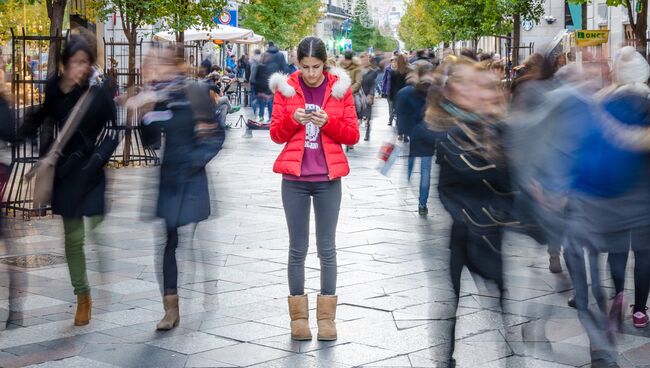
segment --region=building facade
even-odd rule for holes
[[[582,15],[580,6],[571,4],[566,0],[546,0],[545,13],[540,21],[535,23],[522,24],[521,37],[522,44],[534,43],[534,48],[538,49],[549,43],[559,32],[565,30],[571,31],[582,28],[581,21]],[[634,36],[629,24],[628,9],[622,6],[612,7],[607,5],[606,0],[593,0],[587,6],[587,29],[608,29],[610,33],[608,42],[602,46],[603,55],[610,58],[616,50],[625,45],[634,44]],[[636,1],[632,0],[632,12],[636,18]]]

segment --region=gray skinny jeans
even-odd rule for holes
[[[282,180],[282,198],[289,234],[288,282],[291,295],[303,295],[305,280],[305,260],[308,252],[311,204],[313,198],[316,229],[316,242],[321,271],[321,295],[335,295],[337,276],[336,247],[336,231],[341,200],[341,181],[311,182]]]

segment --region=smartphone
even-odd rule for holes
[[[311,108],[306,108],[305,111],[306,114],[311,114],[315,112],[316,112],[316,108],[310,107]]]

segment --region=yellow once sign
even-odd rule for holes
[[[608,41],[609,30],[578,30],[575,32],[576,36],[577,47],[590,46],[595,46],[600,45]]]

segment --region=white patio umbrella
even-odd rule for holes
[[[253,34],[253,35],[247,38],[232,40],[231,43],[242,44],[259,44],[264,43],[265,38],[261,35]]]
[[[184,35],[184,41],[201,41],[220,40],[227,41],[251,38],[254,34],[252,30],[224,25],[217,25],[213,28],[208,30],[192,29],[185,30]],[[159,32],[154,35],[153,39],[157,41],[163,41],[174,42],[176,39],[176,35],[171,32]]]

